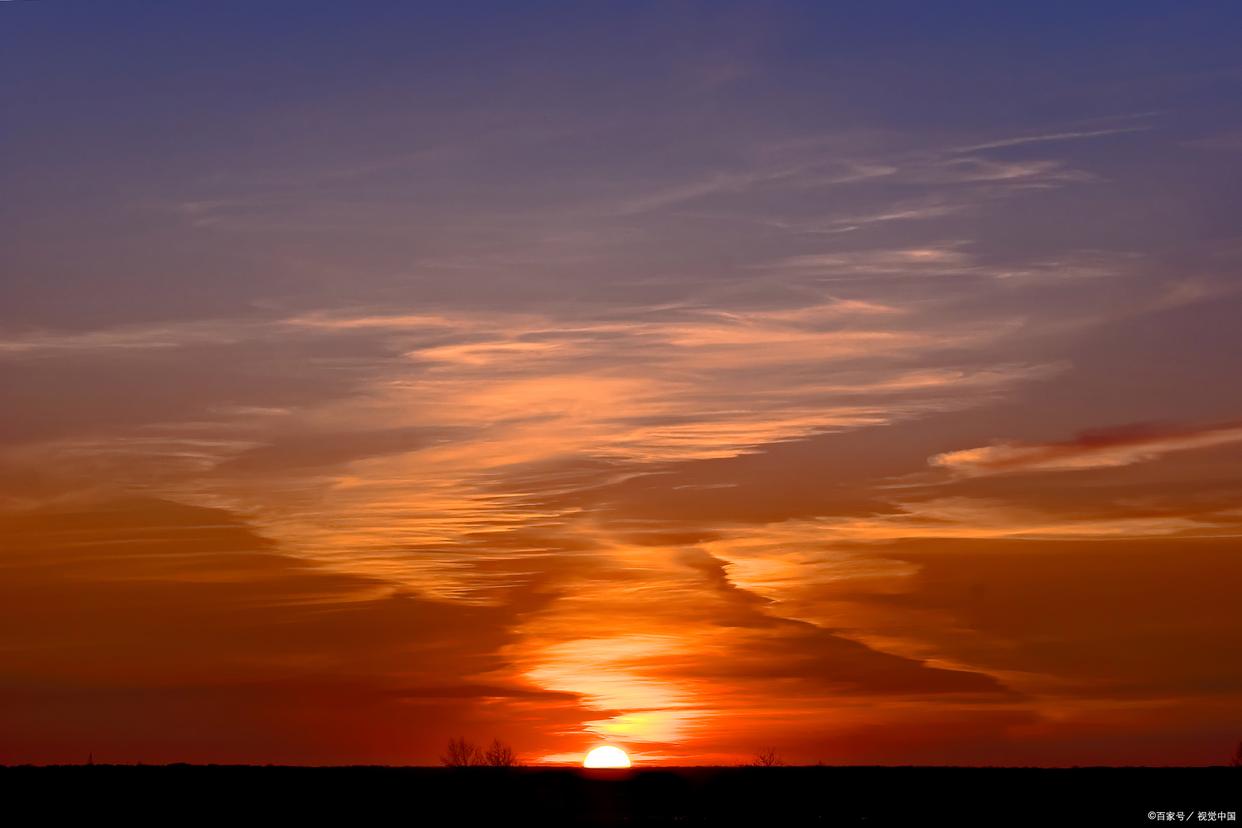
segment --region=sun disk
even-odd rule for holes
[[[585,757],[582,765],[586,768],[629,768],[631,764],[629,757],[624,751],[617,747],[605,745],[591,750]]]

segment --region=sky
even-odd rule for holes
[[[1224,762],[1242,734],[1242,273],[1242,64],[1237,3],[744,3],[76,2],[33,0],[0,8],[0,762],[436,763],[449,737],[507,741],[527,764],[571,762],[606,741],[646,764],[738,764],[772,748],[789,764],[1207,764]]]

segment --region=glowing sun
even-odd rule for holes
[[[583,764],[584,768],[627,768],[631,767],[630,759],[624,751],[617,747],[605,745],[592,750],[584,757]]]

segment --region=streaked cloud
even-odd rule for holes
[[[982,150],[1004,148],[1030,144],[1076,140],[1146,131],[1152,127],[1139,125],[1141,126],[1120,127],[1105,129],[1058,132],[1044,134],[1020,136],[1009,138],[1003,138],[992,141],[959,147],[955,151],[965,153]]]
[[[1242,425],[1228,424],[1183,428],[1155,425],[1138,425],[1083,432],[1070,441],[1039,444],[1002,442],[987,446],[943,453],[928,459],[931,465],[969,476],[1014,473],[1069,471],[1123,466],[1155,460],[1169,453],[1219,446],[1242,441]]]

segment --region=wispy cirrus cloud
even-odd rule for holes
[[[1039,143],[1069,141],[1147,131],[1153,127],[1145,125],[1111,128],[1106,129],[1054,132],[1005,138],[955,148],[956,152],[965,153]]]
[[[215,326],[229,344],[217,347],[200,335],[200,323],[77,334],[25,343],[61,355],[114,339],[129,346],[118,353],[145,358],[156,341],[161,358],[175,359],[178,347],[204,363],[262,354],[270,371],[330,376],[334,383],[323,398],[265,405],[261,394],[177,421],[138,420],[127,428],[22,447],[10,456],[45,470],[91,467],[96,483],[148,488],[200,505],[241,510],[294,553],[373,577],[379,575],[443,600],[487,601],[563,542],[562,529],[578,521],[576,511],[541,503],[564,486],[590,489],[619,475],[652,473],[667,464],[730,458],[823,433],[898,422],[974,405],[1056,372],[1053,365],[962,357],[985,350],[1011,332],[995,321],[942,324],[892,304],[822,295],[767,310],[679,306],[621,309],[564,319],[551,314],[492,311],[325,310]],[[575,480],[538,470],[571,458],[598,466]],[[334,352],[347,342],[355,357],[301,361],[302,353]]]
[[[965,273],[975,270],[976,259],[966,248],[966,241],[954,240],[916,247],[894,248],[879,248],[803,254],[783,258],[763,266],[810,275],[823,280],[851,280],[875,278],[915,278]]]
[[[256,334],[258,326],[243,321],[205,320],[195,320],[162,324],[129,326],[80,331],[27,331],[0,336],[0,358],[17,358],[34,356],[118,350],[140,350],[173,349],[196,345],[222,345],[248,340]]]

